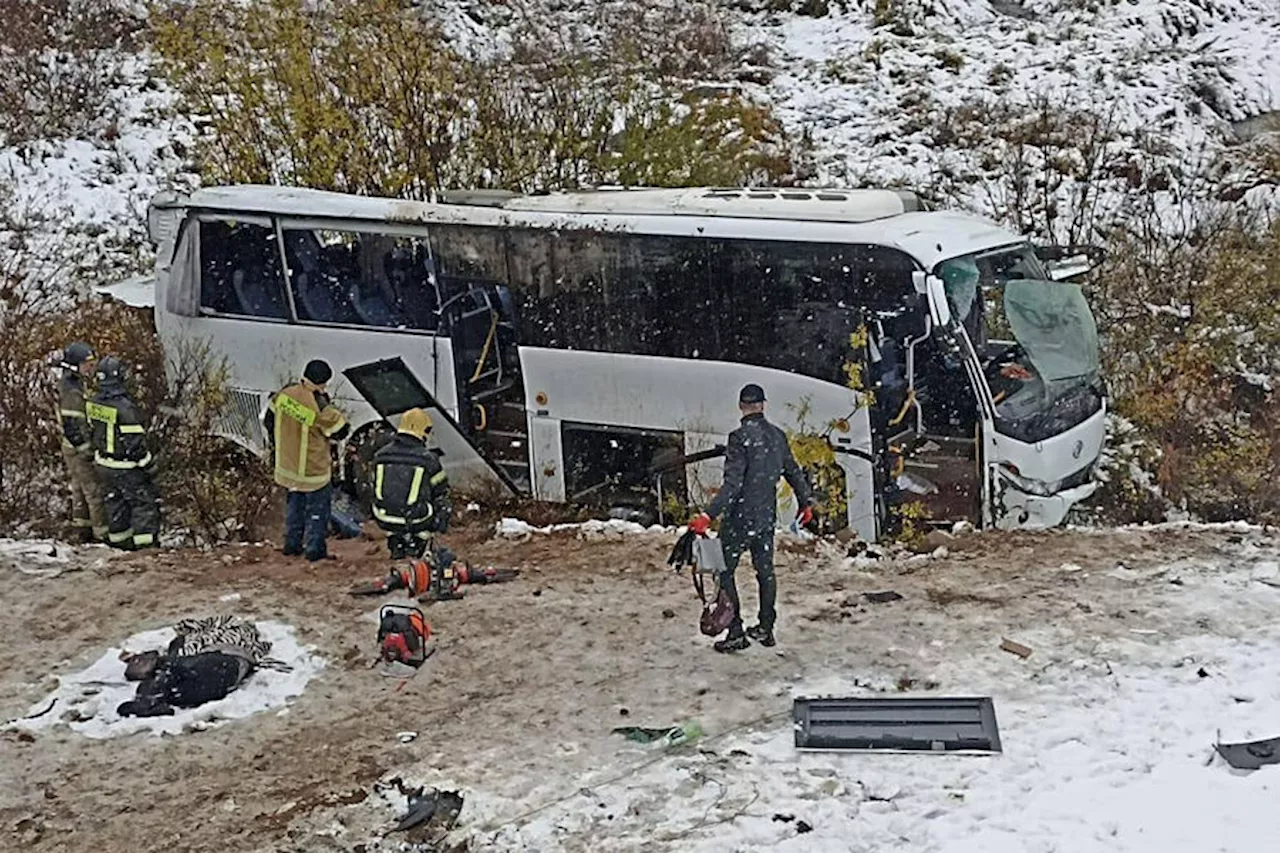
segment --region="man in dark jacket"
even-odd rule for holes
[[[423,557],[433,534],[446,531],[451,511],[448,480],[438,456],[425,446],[432,426],[429,414],[415,407],[402,416],[396,437],[374,455],[374,488],[373,515],[379,526],[389,534],[388,546],[393,559]]]
[[[748,384],[741,389],[739,403],[742,419],[741,426],[728,436],[722,488],[707,510],[690,521],[690,530],[704,535],[714,517],[724,514],[721,535],[726,567],[720,581],[733,603],[734,617],[726,637],[713,645],[718,652],[730,652],[748,648],[750,636],[766,646],[774,646],[776,587],[773,563],[778,479],[784,477],[795,493],[800,510],[797,517],[803,526],[811,520],[813,501],[807,481],[792,453],[785,433],[764,418],[765,395],[760,385]],[[760,602],[759,623],[744,632],[735,577],[736,568],[743,550],[750,550],[758,581]]]
[[[75,342],[66,346],[61,357],[62,375],[59,384],[59,420],[61,428],[61,451],[70,481],[73,509],[73,525],[85,541],[105,541],[109,535],[101,489],[94,466],[89,423],[86,419],[85,378],[93,373],[95,362],[94,354],[90,346],[82,342]]]
[[[125,387],[123,366],[116,358],[109,356],[99,361],[97,369],[98,393],[86,405],[97,472],[105,493],[104,501],[108,524],[108,541],[113,547],[133,549],[155,546],[159,528],[159,506],[150,471],[153,459],[148,450],[142,413],[130,398]]]

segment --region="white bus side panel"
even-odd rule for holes
[[[560,420],[535,414],[529,420],[529,441],[533,496],[539,500],[551,502],[564,502],[566,498],[566,487],[563,474],[564,468],[562,453]]]
[[[760,383],[769,398],[769,419],[784,429],[824,430],[833,419],[849,420],[848,447],[870,454],[872,447],[868,412],[857,405],[857,394],[843,386],[775,369],[720,362],[620,354],[521,347],[520,352],[531,426],[542,438],[530,437],[535,449],[547,443],[558,447],[560,421],[683,432],[688,454],[725,442],[728,433],[739,426],[737,395],[743,383]],[[849,522],[866,539],[875,539],[875,528],[872,468],[869,462],[839,453],[849,483]],[[691,499],[702,504],[720,484],[723,460],[715,459],[690,466]],[[543,466],[535,455],[534,480],[543,477]],[[549,483],[545,487],[548,500],[557,486]],[[786,508],[794,507],[793,499],[787,498]],[[562,460],[557,460],[556,471],[563,469]],[[798,415],[807,408],[802,425]]]
[[[207,343],[214,358],[226,357],[233,390],[259,395],[261,406],[265,406],[269,394],[297,380],[306,362],[317,357],[328,362],[335,372],[329,386],[335,402],[346,415],[354,431],[381,418],[341,374],[346,368],[398,355],[452,418],[458,415],[451,342],[446,338],[373,330],[291,324],[226,317],[180,317],[164,311],[162,305],[157,308],[156,319],[165,350],[173,359],[185,343]],[[490,468],[454,430],[441,427],[433,431],[433,445],[444,451],[442,461],[453,483],[465,488],[498,481]]]

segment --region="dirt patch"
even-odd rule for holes
[[[75,669],[138,630],[164,626],[184,616],[224,613],[289,622],[330,664],[282,714],[266,713],[198,734],[91,742],[61,727],[32,738],[10,733],[0,739],[0,847],[44,852],[87,846],[99,851],[195,851],[350,850],[385,832],[394,816],[381,799],[366,799],[375,781],[401,772],[484,791],[495,810],[484,814],[468,801],[462,825],[498,824],[578,786],[574,779],[619,761],[626,749],[610,731],[616,725],[669,725],[696,718],[710,734],[789,710],[789,685],[832,676],[887,692],[968,687],[951,683],[945,657],[954,647],[976,650],[1001,670],[1025,664],[998,649],[1001,636],[1014,635],[1035,648],[1037,665],[1091,656],[1100,637],[1143,638],[1132,630],[1200,631],[1160,605],[1163,597],[1186,593],[1170,581],[1170,565],[1191,571],[1233,544],[1221,533],[1186,531],[973,536],[952,556],[851,565],[834,543],[779,549],[779,647],[719,657],[696,629],[698,606],[688,579],[665,566],[670,536],[591,542],[539,535],[521,543],[495,539],[474,525],[449,535],[449,541],[466,559],[522,569],[515,583],[469,588],[465,599],[426,608],[440,649],[416,679],[400,682],[371,671],[377,604],[403,598],[357,599],[344,594],[352,581],[378,577],[390,566],[385,551],[369,555],[369,541],[334,541],[335,561],[312,565],[283,557],[269,545],[114,557],[94,548],[77,553],[83,569],[49,580],[11,574],[0,619],[0,717],[23,715],[48,692],[51,674]],[[904,600],[875,605],[860,601],[861,593],[887,589],[901,592]],[[754,610],[754,586],[745,567],[740,576],[746,610]],[[407,729],[418,736],[407,744],[396,736]]]

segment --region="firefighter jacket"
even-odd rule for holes
[[[330,444],[345,437],[350,430],[349,425],[342,413],[329,403],[328,397],[304,380],[279,391],[271,400],[265,421],[268,430],[273,436],[275,463],[274,482],[292,491],[315,492],[331,484]]]
[[[793,456],[785,433],[765,419],[762,413],[744,417],[739,428],[730,433],[726,449],[723,486],[706,511],[713,518],[723,513],[725,517],[724,524],[748,535],[760,535],[772,531],[776,525],[777,481],[783,476],[794,491],[801,507],[812,503],[810,489],[804,474]]]
[[[426,530],[445,532],[451,512],[448,478],[437,455],[416,437],[401,433],[374,455],[374,488],[373,515],[380,525],[389,530],[414,532]]]
[[[123,385],[118,382],[103,382],[99,391],[85,406],[96,465],[115,470],[128,470],[148,467],[153,461],[147,445],[142,413],[129,397]]]
[[[86,404],[83,379],[77,372],[64,371],[59,384],[59,420],[61,427],[61,442],[64,449],[70,449],[83,453],[91,450],[91,431],[86,415]]]

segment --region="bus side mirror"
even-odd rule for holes
[[[951,324],[952,316],[942,280],[935,276],[927,275],[926,280],[927,295],[930,313],[935,328],[943,329]]]

